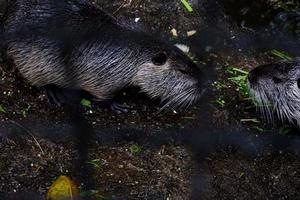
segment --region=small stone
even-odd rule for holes
[[[192,31],[188,31],[187,34],[188,37],[192,36],[198,32],[195,30],[190,30]]]
[[[135,18],[135,23],[139,22],[140,20],[139,16],[138,18]]]
[[[174,45],[182,51],[182,52],[187,53],[188,53],[190,49],[189,46],[182,44],[176,44]]]
[[[171,33],[173,37],[178,37],[177,31],[174,27],[172,30],[171,28]]]

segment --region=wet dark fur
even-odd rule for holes
[[[251,94],[253,95],[258,105],[263,113],[269,120],[273,121],[274,116],[276,116],[283,121],[287,120],[292,123],[296,123],[300,126],[300,60],[298,59],[288,61],[284,61],[276,63],[268,64],[259,66],[251,71],[248,76],[248,81]]]
[[[120,25],[111,17],[86,0],[12,0],[9,4],[7,14],[4,18],[5,37],[7,48],[7,55],[13,60],[16,67],[27,81],[36,86],[55,85],[61,88],[78,89],[86,91],[100,100],[110,99],[119,90],[130,85],[137,86],[152,98],[159,98],[168,106],[185,107],[198,100],[203,90],[203,73],[180,51],[174,47],[154,39],[143,33],[134,31]]]

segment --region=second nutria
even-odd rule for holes
[[[39,87],[51,85],[63,89],[77,89],[86,91],[101,101],[112,98],[114,94],[124,87],[132,85],[138,87],[152,98],[160,98],[165,106],[184,107],[197,101],[205,88],[204,83],[204,76],[201,70],[185,55],[177,48],[155,39],[143,33],[132,30],[119,24],[112,18],[87,0],[11,0],[8,7],[7,14],[4,18],[4,31],[7,48],[7,54],[13,61],[16,67],[24,78],[31,84]]]
[[[250,90],[250,93],[254,96],[255,100],[262,110],[268,117],[272,118],[277,115],[279,119],[283,120],[287,120],[292,123],[296,122],[300,127],[300,59],[295,59],[290,61],[283,61],[259,66],[251,71],[248,76],[248,82]]]

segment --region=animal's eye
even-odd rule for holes
[[[274,76],[272,79],[274,82],[275,83],[277,84],[282,82],[283,81],[279,78]]]
[[[183,75],[184,74],[188,75],[189,73],[187,70],[183,69],[179,69],[179,73],[180,71]]]
[[[166,53],[162,52],[159,53],[152,58],[153,65],[154,64],[160,66],[165,64],[167,61],[167,57]]]
[[[297,81],[297,85],[300,90],[300,77]]]

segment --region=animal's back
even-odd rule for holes
[[[58,68],[56,70],[55,66],[60,66],[62,62],[60,59],[52,59],[59,57],[59,52],[58,41],[50,40],[47,36],[46,31],[49,31],[48,24],[51,20],[51,18],[55,18],[56,11],[52,9],[52,6],[49,1],[45,0],[38,1],[30,0],[11,0],[8,5],[7,14],[4,18],[5,37],[7,44],[7,51],[8,57],[12,59],[20,72],[29,82],[35,85],[42,85],[55,77],[56,82],[61,82],[56,78],[65,78],[57,75],[60,74],[62,69]]]
[[[46,34],[53,33],[53,31],[60,29],[63,27],[70,27],[74,30],[82,30],[82,26],[98,26],[110,24],[114,24],[114,20],[103,12],[97,8],[87,0],[71,0],[67,1],[63,0],[12,0],[9,2],[7,15],[5,18],[5,25],[6,29],[10,32],[16,31],[29,32],[39,34],[44,33]]]
[[[7,53],[13,60],[20,73],[33,85],[40,86],[51,84],[66,88],[72,88],[83,89],[90,92],[99,98],[104,97],[107,90],[105,87],[107,81],[111,81],[104,75],[106,74],[102,58],[112,59],[113,55],[114,49],[109,49],[107,43],[113,36],[108,33],[115,33],[118,27],[113,19],[85,0],[73,0],[69,1],[55,0],[17,0],[11,2],[8,8],[8,14],[5,19],[5,31],[7,43]],[[125,57],[127,52],[121,52]]]

